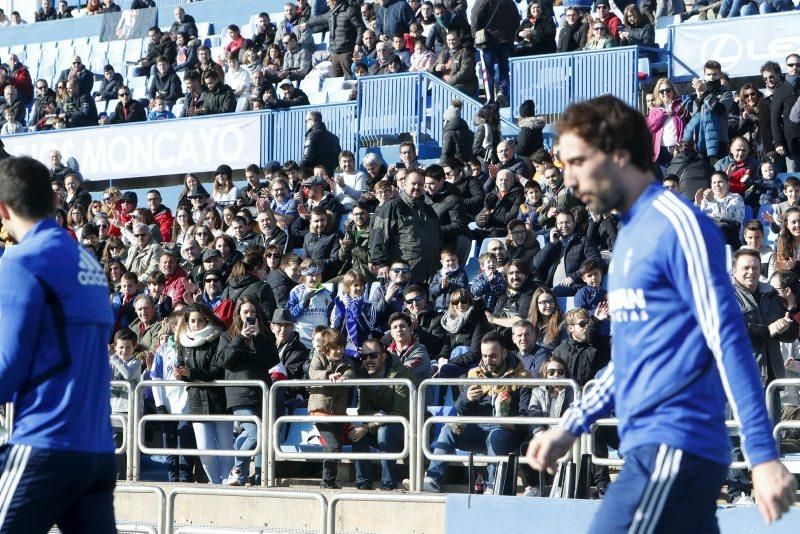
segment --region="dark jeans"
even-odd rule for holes
[[[359,441],[352,443],[353,452],[369,452],[370,447],[376,448],[381,452],[400,452],[403,447],[403,440],[404,430],[402,424],[386,424],[379,428],[377,434],[368,433]],[[393,489],[397,487],[396,466],[396,460],[381,460],[381,483],[384,488]],[[355,462],[356,474],[356,484],[370,486],[374,479],[373,462],[360,460]]]
[[[193,430],[191,423],[186,421],[174,422],[162,422],[163,438],[163,444],[164,448],[173,448],[192,449],[196,448],[196,443]],[[193,471],[195,457],[175,455],[167,455],[168,478],[170,482],[194,482]]]
[[[510,82],[509,71],[509,60],[513,51],[513,45],[509,44],[499,44],[482,49],[481,53],[488,78],[486,91],[487,101],[494,101],[495,93],[495,68],[499,69],[499,79],[498,92],[503,93],[507,98],[509,95]]]
[[[324,452],[341,452],[341,446],[340,439],[343,429],[343,423],[314,423],[319,433]],[[323,461],[322,480],[324,484],[332,485],[336,483],[338,468],[338,460],[329,460],[327,459]]]

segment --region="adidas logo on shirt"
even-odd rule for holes
[[[91,252],[82,247],[79,247],[79,257],[80,255],[79,265],[78,280],[81,285],[88,286],[107,286],[108,282],[105,274],[99,263]]]

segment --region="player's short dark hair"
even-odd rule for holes
[[[652,139],[642,114],[614,96],[606,95],[572,105],[567,108],[558,124],[558,134],[562,135],[568,132],[577,136],[590,145],[608,154],[621,150],[629,152],[632,165],[644,172],[651,170],[652,148]]]
[[[51,183],[51,176],[49,170],[41,162],[29,157],[16,157],[0,161],[0,202],[6,203],[13,212],[26,219],[38,220],[54,216],[56,205]]]

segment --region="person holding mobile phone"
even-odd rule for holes
[[[227,332],[222,333],[218,349],[219,363],[224,370],[224,380],[263,380],[268,383],[269,369],[279,362],[278,352],[273,335],[267,335],[266,324],[258,300],[252,296],[244,295],[239,298],[234,312],[233,322]],[[228,410],[236,415],[261,416],[264,391],[257,387],[245,386],[232,386],[225,388]],[[235,462],[224,484],[234,486],[243,486],[250,472],[250,456],[236,457]],[[241,421],[242,432],[234,443],[235,448],[242,451],[255,449],[258,439],[257,424],[249,421]],[[260,456],[256,456],[253,485],[260,485],[261,467]]]

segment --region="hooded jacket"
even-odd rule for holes
[[[229,279],[227,285],[223,290],[221,295],[223,299],[228,298],[234,298],[238,299],[247,296],[257,299],[259,303],[261,311],[265,319],[271,318],[277,306],[271,286],[266,282],[260,280],[250,273],[246,273],[241,277],[234,279]]]
[[[152,100],[159,95],[163,97],[168,105],[171,106],[182,96],[182,85],[180,79],[171,66],[167,70],[163,75],[157,71],[151,82],[148,92],[149,99]]]
[[[472,160],[473,156],[472,147],[474,139],[474,134],[465,121],[461,117],[457,117],[446,122],[442,130],[442,148],[441,152],[440,165],[444,165],[449,158],[456,158],[463,162],[468,162]]]
[[[516,155],[523,157],[530,157],[535,151],[544,147],[544,144],[542,131],[546,124],[546,118],[541,116],[519,118],[518,125],[520,129],[518,134],[515,151]]]

